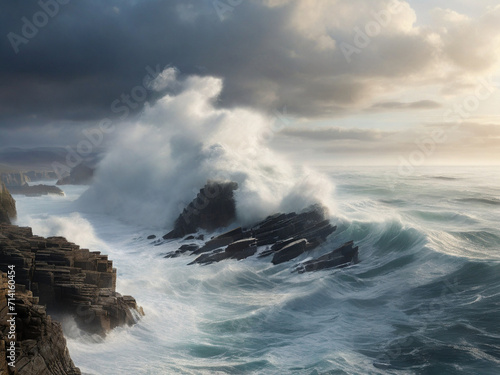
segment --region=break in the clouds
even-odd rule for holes
[[[42,0],[3,2],[0,14],[0,119],[1,143],[15,143],[27,133],[43,142],[70,143],[84,126],[92,126],[104,118],[126,119],[140,113],[146,103],[153,103],[163,95],[160,88],[147,86],[167,66],[177,67],[181,78],[196,75],[222,78],[224,85],[215,105],[224,108],[239,106],[269,113],[286,107],[290,115],[303,121],[333,120],[363,113],[428,111],[446,108],[450,99],[468,93],[477,87],[479,78],[496,73],[499,65],[500,35],[500,6],[489,0],[473,2],[441,0],[436,2],[391,0],[246,0],[240,1],[214,0],[122,0],[98,1]],[[62,129],[65,136],[47,137],[45,129]]]
[[[382,139],[383,136],[391,134],[391,132],[386,132],[376,129],[347,129],[334,127],[323,129],[286,129],[280,133],[281,135],[287,137],[294,137],[305,140],[309,140],[321,142],[330,141],[345,140],[374,141]]]
[[[372,106],[372,109],[379,109],[383,110],[392,109],[433,109],[442,107],[441,104],[432,100],[423,100],[415,102],[383,102],[377,103]]]

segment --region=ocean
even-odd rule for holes
[[[44,236],[61,235],[82,246],[108,254],[118,271],[117,292],[134,296],[147,314],[134,326],[115,329],[104,339],[82,334],[70,319],[62,321],[71,357],[84,374],[100,375],[217,374],[427,374],[500,374],[500,168],[444,167],[419,168],[404,174],[394,168],[331,168],[321,170],[334,187],[331,193],[331,222],[339,227],[324,246],[289,262],[273,266],[268,259],[249,258],[242,261],[228,260],[206,266],[186,265],[194,259],[187,255],[165,260],[162,255],[178,248],[182,241],[171,241],[156,246],[147,236],[153,234],[161,236],[169,231],[128,222],[109,214],[84,210],[78,202],[87,187],[63,186],[66,196],[17,197],[18,225],[32,227],[35,234]],[[294,264],[332,249],[350,240],[359,246],[359,263],[345,268],[302,274],[291,272]]]

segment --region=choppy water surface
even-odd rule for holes
[[[336,188],[333,198],[337,205],[331,221],[339,226],[326,246],[289,263],[274,266],[266,259],[248,259],[244,261],[227,261],[207,266],[185,266],[192,258],[163,259],[161,255],[178,247],[178,241],[154,247],[146,237],[150,234],[163,235],[168,228],[162,231],[129,225],[108,216],[77,212],[73,203],[85,188],[65,186],[66,197],[29,198],[17,196],[20,225],[30,225],[38,235],[62,235],[83,246],[108,253],[118,271],[118,292],[133,295],[147,314],[135,327],[115,329],[104,341],[82,336],[70,321],[64,322],[70,353],[75,363],[87,374],[437,374],[500,374],[500,172],[493,168],[427,168],[405,176],[380,168],[354,170],[340,169],[327,171]],[[292,265],[308,256],[316,256],[353,238],[360,249],[360,264],[343,269],[306,274],[291,273]]]

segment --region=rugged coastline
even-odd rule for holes
[[[328,237],[338,228],[330,223],[327,209],[320,205],[313,205],[300,212],[280,213],[274,214],[248,228],[238,227],[204,242],[201,246],[193,242],[184,244],[177,250],[166,254],[164,258],[171,258],[186,254],[198,256],[188,264],[208,264],[228,259],[241,260],[255,255],[261,258],[269,257],[274,265],[285,263],[313,250],[324,246]],[[163,236],[163,240],[179,239],[185,236],[184,242],[196,239],[192,234],[201,229],[213,230],[226,227],[235,222],[236,218],[234,192],[239,186],[233,182],[221,182],[209,181],[200,191],[192,202],[184,209],[175,222],[173,230]],[[351,241],[335,249],[327,249],[326,253],[317,258],[298,264],[294,270],[300,273],[347,266],[358,262],[358,247]],[[154,244],[161,244],[162,240],[156,240]]]
[[[28,196],[57,195],[64,195],[64,192],[57,186],[41,184],[30,185],[30,183],[35,182],[53,180],[57,177],[54,172],[40,171],[31,171],[25,172],[8,170],[10,171],[0,171],[0,179],[5,188],[9,190],[11,194],[16,194]]]
[[[99,252],[81,248],[62,237],[54,237],[44,238],[33,234],[31,228],[25,228],[10,224],[16,216],[15,201],[2,183],[0,193],[0,280],[0,374],[35,375],[77,375],[81,373],[70,358],[60,323],[53,320],[49,314],[70,315],[82,331],[103,336],[115,327],[135,324],[144,313],[132,296],[123,296],[116,292],[116,280],[117,272],[108,257]],[[9,333],[13,333],[7,315],[10,310],[17,313],[15,323],[15,367],[9,366],[7,350],[13,341]],[[8,284],[7,273],[13,281]],[[14,294],[8,295],[14,289]]]

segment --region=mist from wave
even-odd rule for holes
[[[284,158],[267,147],[268,141],[279,126],[276,119],[245,108],[221,109],[215,106],[224,84],[220,78],[194,76],[182,77],[176,69],[168,68],[152,82],[152,88],[162,87],[162,97],[153,104],[147,106],[139,118],[120,125],[110,150],[98,166],[93,186],[80,200],[80,210],[112,214],[137,225],[161,228],[171,225],[182,210],[193,198],[201,187],[209,180],[238,182],[239,187],[235,194],[237,216],[240,223],[249,224],[276,212],[301,210],[315,203],[320,203],[333,211],[334,207],[331,198],[334,186],[331,180],[311,169],[292,165]]]

